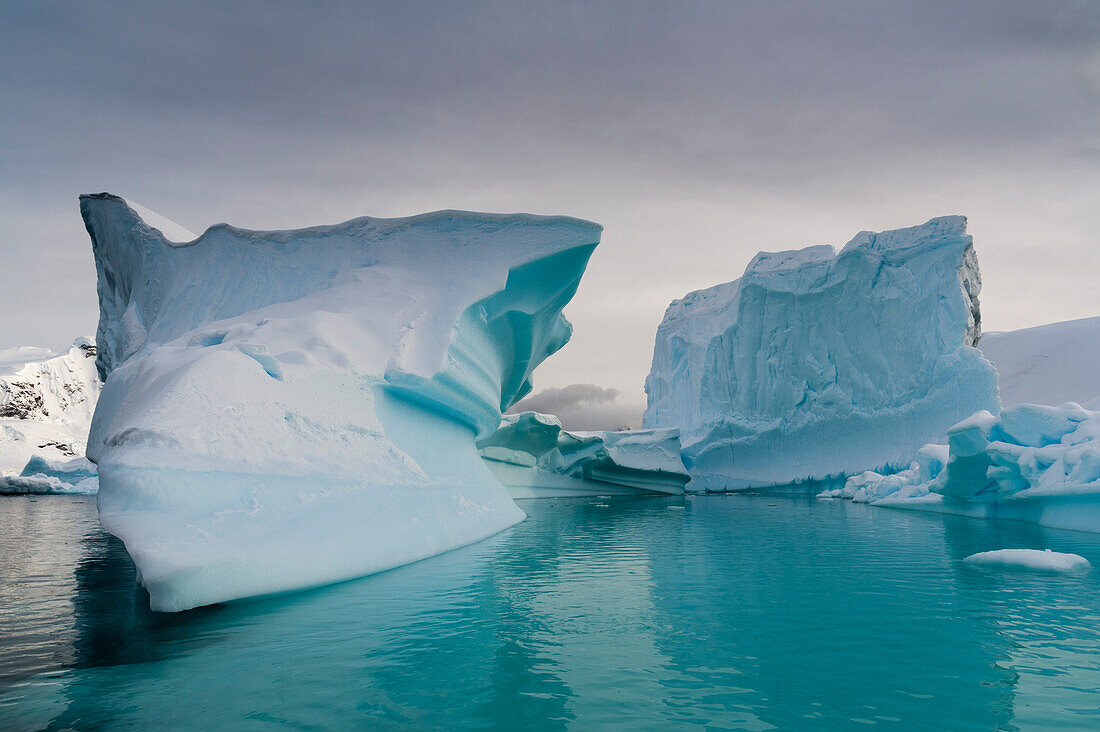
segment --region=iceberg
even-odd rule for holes
[[[907,468],[923,445],[944,434],[950,426],[979,409],[999,410],[995,369],[975,347],[981,337],[978,264],[964,216],[936,218],[920,226],[878,233],[861,232],[838,253],[830,246],[756,255],[739,280],[691,293],[670,305],[657,332],[652,367],[646,382],[648,401],[643,428],[679,428],[692,490],[722,491],[769,487],[814,490],[868,470],[891,472]]]
[[[35,453],[17,476],[0,477],[0,494],[58,494],[93,495],[98,492],[98,480],[95,465],[83,457],[62,461],[52,461]]]
[[[38,347],[19,347],[0,350],[0,493],[95,493],[95,468],[83,458],[93,413],[101,386],[95,365],[96,347],[93,339],[82,337],[75,340],[70,348],[60,354]]]
[[[516,498],[627,494],[681,494],[689,478],[681,458],[678,430],[672,429],[609,431],[565,431],[557,417],[528,411],[504,416],[498,431],[477,443],[482,457],[490,469]]]
[[[525,517],[481,458],[474,441],[496,433],[504,410],[530,392],[533,368],[568,342],[572,329],[561,310],[573,296],[602,228],[573,218],[441,211],[402,219],[359,218],[341,224],[288,231],[250,231],[222,224],[189,241],[170,240],[117,195],[82,195],[79,206],[93,245],[100,305],[97,366],[105,384],[91,426],[87,455],[98,467],[100,522],[126,544],[155,610],[170,611],[323,585],[391,568],[486,538]]]

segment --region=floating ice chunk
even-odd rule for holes
[[[38,474],[11,476],[0,476],[0,494],[7,495],[28,495],[51,494],[78,495],[95,495],[98,490],[98,480],[96,476],[77,477],[72,483],[53,475]]]
[[[478,442],[482,456],[496,475],[518,497],[542,497],[604,493],[612,486],[623,492],[681,493],[689,479],[680,456],[679,436],[677,430],[653,430],[573,432],[563,430],[560,421],[555,417],[534,412],[504,415],[499,430]]]
[[[964,562],[973,566],[1025,570],[1054,573],[1085,572],[1092,568],[1090,562],[1080,555],[1069,553],[1060,553],[1049,550],[1042,551],[1031,549],[1003,549],[973,554],[965,558]]]
[[[911,469],[890,476],[871,472],[850,478],[843,490],[826,493],[823,497],[845,497],[891,507],[1023,520],[1058,528],[1100,532],[1100,412],[1085,410],[1073,402],[1056,407],[1018,406],[1005,410],[1016,422],[1006,431],[1002,421],[982,411],[949,430],[949,446],[927,444],[918,454],[918,460]],[[1056,442],[1050,442],[1068,426],[1073,429]],[[1035,444],[1018,444],[1017,439],[1031,439]]]
[[[979,409],[999,410],[995,371],[973,346],[981,334],[978,298],[981,277],[963,216],[936,218],[921,226],[879,233],[861,232],[838,254],[829,246],[757,255],[739,280],[692,293],[670,304],[657,334],[652,367],[646,382],[648,404],[643,423],[645,427],[679,428],[693,487],[715,491],[818,481],[874,469],[889,473],[910,465],[922,445],[942,436],[950,426]]]
[[[219,224],[181,244],[162,221],[151,227],[122,198],[100,194],[81,197],[81,210],[94,247],[100,305],[98,368],[106,380],[92,426],[87,455],[99,465],[101,524],[124,541],[157,610],[172,610],[325,584],[390,568],[476,541],[522,520],[524,515],[481,460],[474,443],[498,429],[502,410],[529,393],[532,369],[567,343],[572,329],[560,312],[573,295],[600,234],[600,226],[571,218],[440,212],[402,219],[361,218],[333,226],[262,233]]]

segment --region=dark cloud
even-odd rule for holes
[[[260,228],[296,227],[365,215],[401,215],[442,208],[572,214],[605,224],[604,240],[568,313],[577,327],[573,343],[536,373],[541,385],[593,380],[622,390],[621,404],[638,410],[656,326],[668,301],[687,291],[736,278],[755,251],[844,242],[858,230],[911,225],[949,212],[969,215],[985,277],[983,313],[991,328],[1005,329],[1100,313],[1092,281],[1098,268],[1100,164],[1100,5],[1091,0],[872,2],[470,2],[166,3],[14,1],[6,3],[0,35],[0,312],[0,344],[35,343],[58,347],[96,326],[96,301],[89,245],[77,213],[76,195],[88,191],[115,190],[196,231],[219,221]]]

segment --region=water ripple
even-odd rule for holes
[[[121,544],[98,529],[92,499],[5,499],[0,502],[0,714],[4,728],[349,728],[622,728],[836,729],[863,725],[910,729],[1079,728],[1097,720],[1100,695],[1100,573],[1071,577],[974,571],[961,561],[974,552],[1007,547],[1045,548],[1082,554],[1100,567],[1100,536],[1047,530],[1025,524],[892,512],[839,502],[718,495],[689,500],[612,498],[523,502],[531,519],[483,543],[373,577],[294,596],[165,615],[151,613]]]

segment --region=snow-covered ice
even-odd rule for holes
[[[19,347],[0,350],[0,493],[95,493],[94,466],[83,459],[88,433],[100,386],[94,362],[96,351],[94,340],[79,337],[70,348],[61,353],[35,347]]]
[[[1072,401],[1057,407],[1023,404],[1007,407],[997,416],[981,410],[948,430],[947,445],[925,445],[919,455],[936,457],[922,461],[920,457],[909,469],[888,476],[870,472],[849,478],[843,490],[825,492],[822,497],[838,496],[882,506],[987,517],[1023,520],[1058,528],[1100,532],[1100,412],[1087,410]]]
[[[942,435],[952,424],[979,409],[999,409],[995,370],[974,346],[980,337],[979,270],[964,217],[936,218],[921,226],[879,233],[861,232],[838,253],[831,246],[757,255],[739,280],[691,293],[670,305],[657,334],[652,367],[646,382],[648,405],[642,426],[679,428],[694,490],[731,490],[824,481],[875,469],[891,471],[909,466],[921,446]]]
[[[681,458],[678,431],[673,429],[580,432],[564,430],[557,417],[532,412],[504,415],[499,429],[492,435],[478,442],[481,454],[494,474],[508,487],[514,497],[540,497],[626,493],[681,493],[689,478]]]
[[[1076,402],[1091,410],[1100,410],[1100,316],[1055,323],[1013,331],[986,333],[978,346],[997,369],[1001,400],[1005,406],[1021,403],[1056,405],[1070,401]]]
[[[532,369],[569,340],[571,328],[560,312],[573,295],[600,234],[600,226],[578,219],[443,211],[404,219],[356,219],[342,224],[290,231],[250,231],[219,224],[184,242],[172,242],[115,195],[82,196],[81,211],[93,242],[101,310],[97,364],[106,381],[92,425],[87,455],[98,465],[100,518],[106,529],[123,539],[157,610],[172,610],[325,584],[379,571],[479,540],[521,520],[525,516],[482,460],[474,443],[498,430],[502,411],[529,392]]]
[[[964,563],[981,567],[1015,569],[1053,573],[1082,572],[1091,570],[1091,563],[1085,558],[1077,554],[1054,552],[1050,550],[1018,549],[1004,549],[973,554],[964,559]]]

